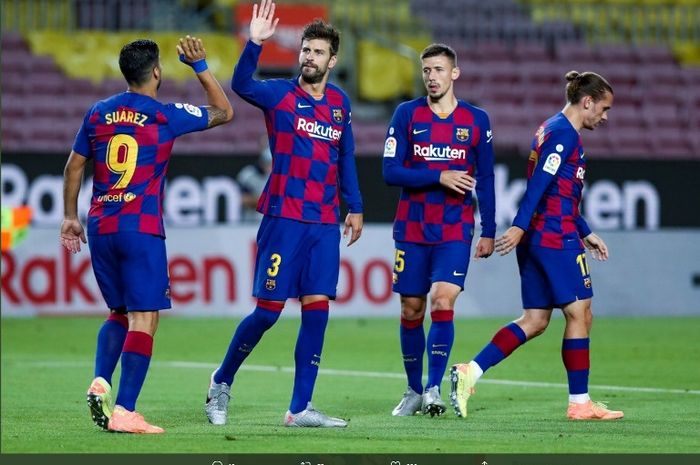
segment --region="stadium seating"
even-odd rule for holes
[[[622,9],[628,0],[545,1],[541,0],[444,0],[438,9],[433,0],[401,2],[392,21],[374,17],[367,1],[359,2],[348,21],[360,28],[383,22],[397,28],[397,39],[418,53],[430,40],[443,40],[456,48],[461,74],[454,86],[457,96],[485,108],[491,116],[496,148],[528,153],[532,134],[540,122],[564,106],[564,74],[571,69],[596,71],[607,77],[615,89],[615,101],[608,126],[585,136],[586,149],[592,157],[657,157],[700,158],[700,67],[679,66],[678,58],[690,62],[697,43],[680,44],[603,42],[604,33],[591,42],[585,35],[587,17],[576,8],[593,8],[606,3]],[[67,150],[84,113],[94,101],[126,88],[112,53],[105,53],[140,35],[136,32],[107,33],[81,30],[72,36],[52,31],[36,31],[25,35],[2,33],[2,85],[3,148],[10,150]],[[355,73],[359,97],[385,106],[389,113],[396,101],[415,95],[417,79],[416,57],[401,56],[368,36],[354,44],[358,59],[345,71]],[[237,113],[233,125],[200,134],[186,136],[174,146],[177,153],[256,153],[258,135],[265,131],[261,112],[228,91]],[[200,85],[172,54],[164,53],[165,82],[159,95],[163,101],[186,101],[203,104]],[[355,106],[354,129],[358,154],[371,155],[381,154],[388,116],[379,119],[375,110],[367,121]],[[232,66],[230,57],[238,56],[238,44],[228,35],[206,35],[211,65],[226,89]],[[697,7],[697,2],[640,0],[634,5],[682,3]],[[561,7],[556,16],[541,8],[551,4],[571,6],[571,14]],[[29,117],[37,120],[36,128],[27,129],[17,121]],[[159,42],[175,41],[177,33],[159,33]],[[352,9],[346,4],[334,7],[334,14]],[[676,53],[683,45],[689,50],[684,58]],[[420,25],[413,35],[406,35],[405,29]],[[71,95],[70,99],[56,99],[55,95]],[[423,33],[429,29],[432,39]]]

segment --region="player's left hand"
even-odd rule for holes
[[[186,35],[185,38],[179,38],[179,45],[176,45],[177,52],[182,62],[187,64],[191,64],[198,61],[206,59],[206,52],[201,39],[199,38]]]
[[[64,219],[60,231],[60,239],[61,245],[65,247],[70,253],[78,253],[81,249],[80,242],[87,243],[83,227],[78,219]]]
[[[591,253],[592,257],[597,260],[606,261],[609,257],[607,245],[605,243],[600,237],[593,233],[591,233],[583,239],[584,244]]]
[[[363,213],[348,213],[344,222],[345,226],[343,233],[343,237],[347,237],[350,231],[352,233],[349,241],[347,245],[349,247],[354,243],[360,238],[363,226]]]
[[[487,258],[493,254],[494,248],[494,238],[481,237],[478,242],[475,250],[474,259]]]

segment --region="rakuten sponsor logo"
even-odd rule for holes
[[[307,133],[311,137],[331,141],[339,141],[342,135],[342,131],[335,129],[329,125],[322,124],[315,120],[309,121],[304,118],[297,118],[296,130]]]
[[[105,305],[93,274],[89,255],[75,256],[65,250],[61,250],[58,255],[30,255],[24,260],[20,260],[11,252],[2,252],[2,274],[1,278],[3,309],[9,305],[26,306],[36,306],[40,312],[44,310],[65,313],[88,310],[93,311],[105,311]],[[209,305],[220,302],[233,304],[237,299],[236,268],[233,262],[223,255],[211,256],[194,256],[174,255],[169,262],[171,297],[174,305],[196,302],[202,304]]]
[[[413,147],[413,155],[431,161],[456,160],[461,160],[466,159],[466,149],[455,149],[449,146],[439,147],[432,144],[425,146],[414,144]]]

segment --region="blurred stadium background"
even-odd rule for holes
[[[651,387],[691,389],[683,407],[676,398],[634,387],[613,407],[643,409],[623,432],[605,428],[602,451],[698,451],[697,436],[675,448],[651,430],[697,432],[697,415],[689,405],[700,387],[696,334],[700,319],[700,0],[306,0],[278,2],[281,20],[276,37],[265,46],[259,77],[295,75],[301,25],[316,16],[328,18],[342,30],[340,61],[332,77],[351,95],[359,175],[365,201],[367,227],[358,245],[342,249],[341,280],[332,318],[352,317],[336,324],[324,368],[370,370],[394,376],[367,391],[365,381],[346,378],[362,395],[352,408],[320,383],[321,401],[357,417],[354,427],[374,438],[374,427],[397,434],[379,450],[392,450],[400,436],[412,450],[455,437],[442,451],[480,448],[478,440],[463,441],[464,428],[443,422],[447,434],[415,426],[416,444],[382,414],[403,389],[395,333],[398,299],[390,292],[393,255],[391,228],[398,192],[381,181],[381,155],[388,122],[397,102],[423,94],[417,54],[431,41],[444,41],[457,49],[462,76],[456,83],[456,95],[488,110],[495,135],[497,220],[501,232],[510,224],[525,186],[526,161],[532,135],[541,121],[563,107],[564,72],[594,70],[610,79],[616,94],[608,126],[582,134],[588,162],[584,215],[611,248],[611,261],[591,264],[596,293],[595,314],[611,318],[597,320],[596,384],[648,387],[650,373],[661,373]],[[209,64],[232,99],[236,115],[232,124],[178,139],[170,165],[165,206],[174,316],[238,317],[249,312],[256,225],[241,221],[241,190],[235,175],[258,159],[260,135],[266,132],[261,113],[229,91],[229,80],[247,30],[250,2],[225,0],[2,0],[2,207],[3,451],[108,451],[123,444],[111,437],[96,449],[83,444],[83,405],[72,405],[90,371],[91,346],[99,320],[81,317],[105,314],[104,304],[91,273],[88,250],[73,257],[60,249],[57,239],[62,213],[62,172],[74,135],[91,103],[126,88],[117,66],[118,50],[128,41],[147,36],[159,42],[165,78],[159,100],[204,104],[203,94],[191,71],[176,60],[175,41],[188,32],[204,38]],[[195,380],[158,366],[144,397],[161,418],[173,416],[165,426],[180,422],[185,437],[207,438],[200,448],[174,434],[173,450],[220,450],[220,445],[198,416],[203,384],[236,322],[169,318],[164,323],[161,357],[200,371]],[[457,317],[497,317],[489,321],[458,321],[457,358],[477,350],[498,324],[520,313],[519,280],[514,256],[471,263],[466,292],[458,301]],[[542,431],[543,423],[528,423],[540,410],[501,411],[514,388],[505,385],[490,392],[498,409],[486,412],[478,428],[496,420],[490,450],[531,450],[519,445],[520,431]],[[244,409],[264,412],[262,421],[242,425],[262,431],[256,447],[239,440],[235,450],[259,451],[268,444],[268,422],[277,423],[279,396],[286,397],[287,384],[277,384],[273,397],[264,375],[246,378],[258,384],[242,396]],[[251,358],[253,364],[288,365],[295,326],[282,321],[279,335]],[[561,367],[555,362],[504,366],[501,376],[563,383]],[[54,429],[64,431],[64,417],[75,422],[53,443],[35,424],[58,405],[66,405]],[[552,428],[571,432],[557,451],[583,451],[578,429],[554,422]],[[534,410],[553,399],[539,388],[520,388]],[[525,350],[557,357],[558,332],[549,341]],[[161,400],[158,385],[167,390],[187,377],[187,395],[173,390],[171,403]],[[318,449],[290,433],[288,450]],[[185,355],[183,341],[194,334],[207,341]],[[84,215],[89,203],[89,176],[79,201]],[[500,424],[517,433],[510,449],[502,435]],[[367,350],[366,358],[346,349],[358,339]],[[326,451],[363,450],[347,446],[340,437]],[[45,395],[40,379],[52,384],[61,401]],[[15,319],[49,315],[77,316],[71,320]],[[28,418],[24,395],[38,402]],[[159,451],[145,441],[133,451]],[[387,317],[373,326],[365,316]],[[517,414],[525,417],[519,426],[509,426]],[[594,446],[603,438],[591,429]],[[36,371],[47,359],[53,368]]]
[[[385,186],[381,177],[381,156],[387,123],[397,102],[423,94],[417,53],[430,41],[444,41],[457,49],[461,76],[455,85],[457,95],[488,110],[495,133],[498,224],[502,229],[510,223],[524,188],[525,162],[533,132],[540,122],[563,106],[564,73],[570,69],[599,71],[611,81],[616,97],[608,126],[583,135],[589,163],[584,211],[591,225],[611,242],[614,260],[596,272],[600,298],[599,312],[623,313],[700,314],[700,182],[700,2],[696,0],[446,0],[437,5],[431,0],[359,0],[351,1],[278,1],[281,21],[276,37],[265,46],[259,77],[292,76],[296,71],[300,27],[313,17],[325,17],[342,30],[340,63],[332,77],[351,95],[360,180],[366,201],[367,239],[344,255],[340,303],[346,314],[395,314],[390,285],[392,263],[390,229],[398,192]],[[245,38],[251,3],[231,0],[2,0],[2,206],[29,206],[33,214],[26,241],[3,253],[3,315],[101,312],[101,302],[84,253],[73,263],[62,255],[53,237],[62,217],[61,174],[77,128],[91,103],[126,88],[116,60],[124,42],[148,36],[160,43],[165,79],[159,99],[204,104],[202,90],[188,68],[178,63],[173,44],[186,32],[204,37],[209,64],[230,95],[236,114],[233,124],[180,138],[174,147],[165,202],[175,303],[185,313],[243,314],[249,307],[251,249],[256,226],[241,222],[241,192],[235,178],[241,168],[256,161],[265,127],[260,111],[238,98],[229,88],[230,76]],[[519,306],[517,274],[512,260],[495,258],[471,272],[463,310],[466,315],[509,313]],[[82,189],[81,211],[87,212],[89,189]],[[648,297],[649,289],[664,290]]]

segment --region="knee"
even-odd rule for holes
[[[450,298],[446,296],[438,295],[431,299],[431,312],[438,310],[445,310],[452,309],[453,304]]]
[[[526,314],[518,320],[516,322],[523,330],[526,334],[528,339],[531,339],[540,335],[544,333],[548,326],[550,319],[542,316],[537,316]]]
[[[425,306],[417,303],[409,302],[402,302],[401,311],[401,319],[410,321],[423,320],[425,313]]]

